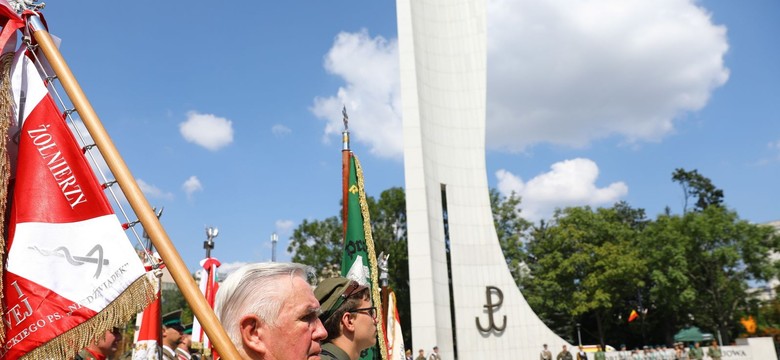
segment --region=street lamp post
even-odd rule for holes
[[[204,249],[206,249],[206,258],[210,258],[210,252],[214,247],[214,238],[218,236],[219,231],[217,227],[210,226],[206,228],[207,241],[204,241]]]
[[[271,236],[272,249],[271,260],[272,262],[276,262],[276,246],[278,239],[278,237],[276,233],[274,231]]]
[[[578,338],[578,345],[580,346],[582,345],[581,334],[580,329],[581,325],[580,323],[576,323]]]

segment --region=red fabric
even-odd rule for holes
[[[8,238],[13,238],[16,223],[30,222],[63,223],[80,221],[114,213],[103,191],[101,186],[83,155],[81,148],[73,137],[51,96],[47,94],[25,120],[20,138],[17,173],[11,219],[12,224]],[[73,175],[80,192],[65,196],[64,193],[78,190],[73,186],[65,185],[65,192],[59,184]],[[54,179],[53,174],[63,169],[60,159],[65,159],[72,175],[64,174],[60,175],[60,180]],[[81,195],[87,202],[73,206]],[[56,143],[57,148],[44,148],[51,143]],[[56,156],[56,151],[61,152],[61,158]],[[48,135],[57,140],[48,141]]]
[[[97,360],[106,360],[106,356],[101,353],[97,352],[97,353],[87,348],[88,349],[84,349],[88,352]]]
[[[158,292],[158,298],[154,301],[144,310],[141,324],[139,330],[138,341],[151,340],[157,341],[157,344],[162,344],[161,307],[161,301]]]
[[[8,40],[13,36],[15,36],[18,30],[24,27],[24,20],[12,9],[7,1],[3,0],[0,3],[0,26],[2,26],[2,31],[0,31],[0,50],[3,49]]]
[[[10,251],[14,243],[17,224],[28,222],[61,223],[81,221],[113,213],[112,209],[101,189],[98,182],[50,95],[46,95],[38,104],[27,104],[35,107],[25,121],[20,136],[18,163],[10,220],[6,254]],[[10,271],[3,271],[4,292],[3,307],[6,312],[6,346],[0,348],[0,357],[17,358],[82,323],[97,313],[86,308],[79,308],[74,302],[82,299],[67,299],[29,279],[18,276]],[[70,174],[63,173],[60,180],[72,177],[78,181],[71,185],[61,185],[53,174],[68,166]]]
[[[73,301],[64,298],[44,287],[20,277],[6,270],[3,275],[4,279],[4,301],[14,306],[8,306],[3,320],[6,321],[6,335],[5,342],[6,346],[10,345],[10,349],[0,347],[0,358],[9,359],[15,359],[52,339],[56,336],[80,324],[86,319],[93,317],[96,313],[85,307],[74,309]],[[52,314],[46,317],[36,316],[40,314]]]

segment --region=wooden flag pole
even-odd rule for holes
[[[63,87],[79,114],[85,126],[103,157],[128,201],[169,270],[174,280],[218,352],[223,359],[240,359],[238,352],[212,310],[196,285],[192,277],[135,180],[113,143],[81,88],[38,16],[32,15],[29,19],[30,30],[60,81]]]

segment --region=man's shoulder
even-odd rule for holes
[[[174,350],[166,346],[163,346],[162,349],[162,358],[168,360],[176,360],[176,356]]]
[[[337,346],[331,343],[326,343],[322,345],[322,350],[320,355],[321,359],[336,360],[349,360],[349,357],[347,353]]]

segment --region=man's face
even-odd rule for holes
[[[363,299],[356,307],[356,309],[367,309],[372,308],[372,310],[360,310],[350,312],[354,316],[353,320],[355,325],[355,342],[361,350],[369,348],[376,344],[377,327],[376,326],[376,309],[371,307],[373,306],[371,301]]]
[[[185,350],[189,350],[191,343],[191,334],[184,334],[182,336],[178,347]]]
[[[180,331],[170,327],[165,327],[163,331],[163,343],[173,349],[177,347],[180,343],[183,335],[182,331]]]
[[[104,337],[100,338],[96,344],[99,351],[105,356],[110,357],[116,353],[118,348],[118,344],[122,337],[121,332],[118,330],[110,331],[106,331]]]
[[[318,316],[320,306],[310,286],[302,277],[294,276],[291,285],[288,278],[282,278],[279,283],[287,285],[286,296],[282,295],[284,299],[274,326],[263,324],[264,332],[263,341],[267,349],[264,359],[271,360],[289,360],[320,359],[319,355],[321,351],[320,342],[326,338],[327,333]]]

